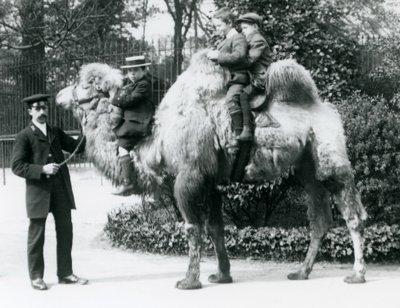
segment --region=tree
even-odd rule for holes
[[[167,6],[168,13],[170,14],[174,22],[174,61],[175,65],[174,67],[175,71],[173,75],[174,77],[180,74],[182,69],[183,57],[182,49],[184,48],[185,41],[186,41],[188,32],[192,24],[194,17],[195,12],[198,8],[201,1],[195,0],[164,0]]]
[[[335,99],[351,92],[351,87],[359,73],[360,65],[359,57],[362,47],[360,39],[361,34],[365,35],[374,33],[378,35],[385,27],[385,22],[380,21],[384,12],[381,0],[376,1],[370,0],[276,0],[251,0],[244,2],[240,0],[215,0],[218,7],[226,6],[240,14],[251,11],[256,12],[263,16],[265,21],[262,30],[272,49],[274,60],[290,57],[294,58],[310,70],[317,83],[322,95],[326,98]]]
[[[104,0],[23,0],[12,1],[8,0],[2,0],[0,4],[0,48],[8,48],[20,50],[32,48],[39,44],[43,45],[47,49],[55,49],[64,48],[72,44],[83,46],[89,46],[95,43],[102,43],[109,40],[129,36],[129,28],[137,27],[143,16],[141,0],[116,0],[112,1]],[[32,20],[23,17],[28,14]]]
[[[110,42],[127,41],[131,37],[129,29],[137,26],[143,16],[141,0],[117,0],[111,1],[103,0],[0,0],[0,52],[4,55],[11,53],[20,57],[19,70],[12,73],[20,86],[22,95],[28,95],[34,92],[41,92],[46,91],[46,81],[49,77],[46,73],[46,68],[43,64],[46,59],[66,56],[70,58],[83,56],[88,48]]]

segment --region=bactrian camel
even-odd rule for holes
[[[210,236],[214,245],[219,270],[208,278],[213,283],[231,283],[230,264],[225,247],[220,193],[217,186],[228,178],[234,161],[226,146],[232,137],[231,122],[224,99],[228,77],[226,70],[206,58],[207,50],[202,50],[193,55],[190,64],[168,91],[157,109],[151,135],[143,139],[135,148],[132,155],[136,171],[142,181],[159,178],[162,173],[174,176],[174,196],[185,223],[185,229],[189,246],[189,265],[185,278],[177,282],[176,287],[183,289],[200,288],[200,254],[203,229]],[[307,279],[311,271],[322,239],[332,222],[330,203],[331,197],[344,218],[352,238],[355,258],[352,274],[345,278],[346,283],[364,283],[366,269],[363,257],[363,222],[367,216],[354,182],[351,166],[347,155],[344,132],[339,114],[332,104],[322,102],[309,72],[294,60],[281,60],[271,64],[266,79],[266,93],[270,103],[270,112],[280,124],[280,128],[256,127],[250,159],[246,167],[243,182],[256,183],[275,180],[292,172],[303,185],[311,200],[308,209],[310,224],[311,242],[304,262],[298,270],[288,275],[289,279]],[[122,85],[122,75],[120,71],[105,64],[93,63],[81,67],[79,82],[60,91],[56,98],[56,105],[72,111],[82,123],[87,139],[86,154],[104,174],[118,184],[120,168],[116,152],[116,139],[111,128],[108,107],[114,94]],[[110,93],[110,98],[96,99],[99,90]],[[264,116],[262,111],[255,115],[256,124]]]

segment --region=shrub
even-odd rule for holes
[[[280,205],[282,200],[284,199],[289,188],[292,183],[292,179],[280,178],[274,182],[261,184],[261,185],[238,183],[233,183],[227,186],[223,186],[221,189],[223,200],[223,212],[225,220],[227,224],[232,224],[240,228],[248,226],[255,227],[259,227],[266,226],[276,208]]]
[[[369,49],[369,53],[374,55],[378,64],[369,71],[368,74],[364,74],[360,79],[360,87],[363,92],[371,96],[382,95],[389,100],[393,98],[395,94],[400,92],[400,51],[398,47],[400,43],[400,36],[396,34],[389,37],[380,39],[370,44]]]
[[[400,94],[395,95],[391,102],[379,97],[370,97],[356,93],[344,101],[340,102],[338,106],[343,118],[347,139],[349,157],[354,168],[356,184],[361,193],[362,201],[366,207],[369,215],[369,222],[385,222],[389,224],[400,223],[400,119],[399,115],[400,107]]]
[[[164,254],[187,254],[187,241],[184,234],[182,222],[170,222],[163,224],[150,224],[144,220],[140,212],[132,209],[117,209],[109,214],[108,222],[105,227],[105,233],[110,239],[113,245],[137,251]],[[308,249],[309,241],[308,229],[304,227],[287,229],[272,227],[254,228],[248,227],[240,229],[234,226],[225,226],[225,238],[226,248],[230,257],[243,258],[249,257],[266,260],[287,261],[296,261],[303,260]],[[400,229],[398,225],[373,225],[365,229],[365,259],[372,262],[391,261],[398,261],[400,256]],[[353,258],[352,245],[348,230],[344,227],[338,227],[330,230],[326,236],[319,253],[319,260],[336,261],[351,261]],[[203,250],[206,255],[213,255],[213,247],[211,241],[207,237],[203,246]]]

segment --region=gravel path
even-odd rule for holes
[[[110,194],[111,185],[92,170],[78,171],[72,168],[71,174],[78,210],[73,212],[74,232],[73,260],[75,273],[91,280],[88,286],[74,286],[58,285],[56,276],[55,235],[53,218],[49,216],[46,233],[45,256],[46,268],[44,277],[50,288],[44,292],[35,291],[30,287],[27,270],[26,251],[26,241],[28,222],[25,212],[24,200],[25,184],[23,180],[14,176],[7,170],[7,186],[0,186],[0,196],[2,212],[0,219],[0,240],[1,244],[0,265],[0,308],[86,307],[91,308],[135,307],[139,308],[152,307],[231,307],[249,308],[254,307],[305,307],[309,308],[344,307],[400,307],[400,299],[397,293],[400,286],[400,265],[369,265],[366,285],[347,285],[342,280],[351,270],[351,264],[316,264],[309,281],[288,281],[285,276],[299,264],[266,262],[243,260],[232,260],[232,275],[235,283],[228,285],[213,285],[207,282],[208,275],[214,272],[216,266],[214,258],[205,258],[201,265],[202,290],[182,291],[174,288],[175,282],[184,276],[188,262],[187,257],[175,257],[139,254],[112,248],[102,236],[102,229],[106,221],[108,212],[124,204],[128,205],[134,202],[134,198],[115,197]]]

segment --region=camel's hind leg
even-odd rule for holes
[[[203,178],[199,172],[187,170],[181,172],[177,175],[174,187],[174,194],[180,211],[185,221],[185,230],[188,241],[189,249],[189,265],[185,278],[176,283],[176,287],[180,289],[196,289],[201,288],[201,284],[199,280],[200,272],[200,262],[202,238],[202,214],[201,205],[199,202],[202,194]]]
[[[350,283],[364,283],[365,281],[366,266],[364,260],[363,253],[364,245],[363,230],[364,226],[363,221],[367,219],[367,214],[361,202],[360,196],[355,186],[353,176],[350,169],[349,171],[344,173],[340,181],[340,185],[331,186],[332,195],[337,207],[343,216],[347,226],[349,229],[353,244],[354,255],[355,261],[354,259],[353,274],[345,278],[345,282]]]
[[[332,223],[332,217],[329,199],[329,193],[323,185],[312,177],[308,176],[307,182],[302,182],[311,200],[308,210],[308,214],[309,218],[311,231],[310,232],[310,243],[306,257],[300,269],[297,271],[288,275],[288,279],[295,280],[303,280],[307,279],[312,269],[322,240]]]
[[[230,274],[230,263],[227,254],[225,246],[224,235],[224,226],[222,216],[222,202],[220,193],[216,189],[215,184],[210,186],[206,201],[208,206],[209,211],[206,220],[206,230],[211,239],[213,243],[217,259],[218,265],[218,272],[209,276],[208,280],[213,283],[232,283],[232,278]]]

